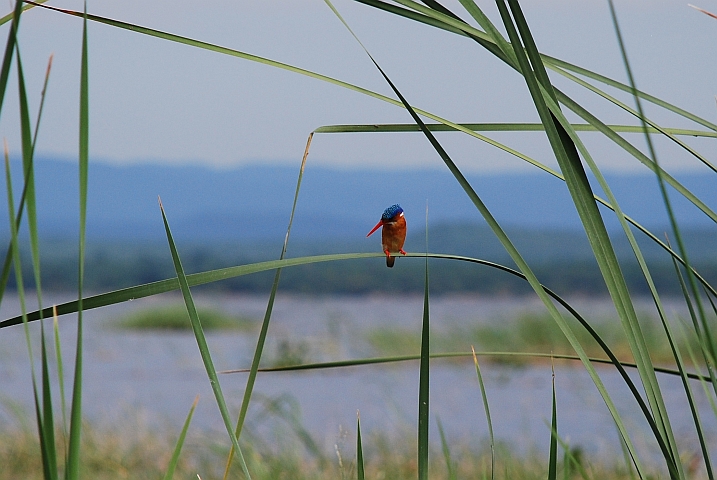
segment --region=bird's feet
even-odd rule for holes
[[[404,255],[408,255],[406,254],[408,253],[401,248],[400,250],[399,248],[400,253]]]
[[[387,258],[390,258],[391,256],[389,250],[384,250],[384,254],[385,253]]]

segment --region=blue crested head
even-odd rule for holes
[[[403,212],[403,209],[398,204],[394,204],[386,209],[382,215],[382,220],[388,220]]]

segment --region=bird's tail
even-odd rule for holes
[[[394,265],[395,261],[395,257],[393,256],[387,255],[386,259],[386,263],[387,267],[392,268]]]

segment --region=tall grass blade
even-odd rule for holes
[[[660,301],[646,265],[632,234],[626,223],[620,210],[606,183],[591,160],[587,151],[581,150],[586,159],[595,173],[602,187],[608,194],[611,201],[615,206],[614,210],[618,216],[629,239],[632,247],[637,257],[646,279],[649,285],[662,320],[664,325],[666,323],[664,311],[661,305]],[[662,410],[660,417],[666,417],[659,395],[653,404]],[[539,58],[537,54],[533,56],[533,63],[539,62]],[[575,136],[571,136],[580,148],[581,144]],[[540,65],[534,69],[538,72],[544,72]],[[540,75],[544,82],[548,82],[546,75]],[[522,30],[529,36],[526,24]],[[669,425],[666,429],[668,436],[671,436]],[[529,53],[534,45],[529,45],[528,51]],[[520,16],[519,7],[518,10],[518,16]],[[524,18],[521,24],[525,24]],[[643,125],[643,130],[647,127]],[[534,49],[536,53],[538,49]],[[555,113],[555,108],[552,112]]]
[[[357,411],[357,443],[356,447],[357,457],[357,480],[364,480],[365,478],[364,460],[363,455],[363,450],[361,434],[360,423],[360,416]]]
[[[441,422],[440,417],[436,416],[436,421],[439,433],[444,460],[446,464],[447,472],[447,478],[450,480],[457,480],[455,468],[451,457],[450,448]]]
[[[34,140],[31,132],[30,119],[27,96],[19,46],[16,45],[17,53],[16,52],[19,97],[23,168],[25,175],[24,181],[25,185],[23,193],[27,204],[28,222],[35,287],[40,312],[43,306],[40,267],[40,261],[34,174]],[[53,413],[48,360],[44,323],[41,318],[41,354],[42,410],[44,435],[42,436],[43,446],[43,462],[46,467],[46,478],[53,479],[57,478],[57,458],[54,433],[55,429]]]
[[[661,169],[657,169],[656,174],[660,190],[679,252],[687,267],[688,285],[696,306],[702,328],[696,328],[698,336],[709,352],[712,359],[717,358],[717,347],[704,311],[695,279],[689,268],[690,263],[682,237],[669,197],[662,174]],[[609,0],[610,12],[624,64],[643,129],[647,128],[640,99],[635,92],[637,90],[634,77],[627,56],[626,50],[618,22],[617,16],[613,2]],[[658,165],[657,155],[649,134],[645,133],[645,137],[652,162]],[[717,380],[715,376],[715,366],[708,356],[706,364],[716,393],[717,393]]]
[[[16,228],[19,228],[25,204],[25,200],[29,186],[28,181],[31,177],[34,162],[30,162],[24,170],[24,174],[25,182],[19,202],[16,219]],[[32,142],[32,152],[34,152],[36,142],[45,99],[48,81],[52,63],[52,54],[49,59],[44,82],[36,124],[34,136]],[[8,248],[0,277],[0,303],[2,303],[2,298],[9,276],[11,265],[11,247]],[[19,49],[18,51],[18,59],[19,57]]]
[[[36,201],[34,175],[33,152],[33,135],[31,131],[31,125],[23,69],[18,45],[16,56],[20,113],[20,122],[23,168],[25,187],[24,189],[28,220],[28,224],[34,277],[40,309],[42,309],[40,273]]]
[[[64,375],[64,370],[62,356],[60,336],[59,330],[57,310],[56,305],[53,305],[53,315],[52,313],[53,323],[54,337],[57,372],[61,404],[63,441],[65,442],[65,451],[67,451],[67,443],[66,445],[68,434],[66,412],[66,401]]]
[[[556,115],[560,115],[555,95],[519,5],[513,0],[508,0],[513,18],[510,14],[503,0],[496,0],[525,79],[555,154],[584,227],[609,292],[621,320],[637,364],[641,379],[658,428],[658,441],[662,440],[667,448],[662,451],[672,477],[682,476],[677,449],[654,371],[627,287],[615,253],[598,209],[575,145],[564,124],[558,121]],[[526,52],[520,47],[522,38]],[[549,109],[547,103],[553,103],[553,108]],[[514,20],[518,29],[513,24]]]
[[[666,323],[667,334],[670,345],[673,350],[676,361],[687,399],[690,410],[695,426],[709,480],[714,480],[714,479],[708,447],[705,440],[703,425],[699,413],[689,382],[685,373],[684,363],[681,354],[674,341],[675,335],[671,330],[670,324]],[[692,317],[693,323],[697,322],[696,316],[688,290],[678,264],[673,259],[673,264],[690,316]],[[688,340],[685,344],[689,347]],[[707,398],[713,398],[709,394]]]
[[[430,350],[430,327],[429,304],[429,278],[428,255],[425,260],[424,295],[421,342],[419,376],[419,389],[418,430],[418,476],[419,480],[428,480],[429,455],[429,424],[430,420],[429,401]],[[426,238],[428,234],[428,229],[426,229]]]
[[[203,330],[190,290],[171,232],[165,212],[160,199],[160,208],[175,269],[191,324],[212,389],[223,420],[236,454],[239,458],[242,469],[247,479],[251,478],[236,436],[233,430],[229,414],[206,339]]]
[[[256,378],[258,368],[262,356],[274,303],[279,284],[281,272],[281,268],[277,268],[271,290],[269,299],[262,324],[245,389],[239,416],[235,430],[235,434],[239,439],[247,413]],[[301,164],[290,217],[284,242],[280,256],[280,261],[284,259],[288,247],[288,243],[298,200],[300,189],[313,135],[312,132],[308,138]],[[224,475],[224,479],[228,478],[229,470],[233,457],[230,452],[227,462]]]
[[[199,395],[197,395],[191,407],[182,429],[171,458],[165,475],[163,480],[172,480],[180,455],[194,412],[199,400]]]
[[[489,433],[489,437],[491,456],[491,474],[490,476],[491,480],[495,479],[495,443],[493,427],[487,395],[481,371],[476,353],[474,348],[472,345],[471,349],[475,368],[481,392],[481,395]]]
[[[665,457],[679,458],[675,441],[671,429],[661,394],[654,373],[655,368],[650,359],[639,324],[635,318],[629,316],[627,321],[623,321],[623,326],[633,349],[633,354],[637,359],[641,354],[645,361],[637,363],[644,366],[640,370],[642,379],[652,407],[652,411],[656,416],[654,424],[660,426],[660,432],[655,431],[658,436],[666,436],[666,440],[657,440],[663,450]],[[551,111],[557,118],[581,153],[614,207],[612,208],[618,219],[628,240],[650,290],[652,297],[665,330],[669,334],[665,311],[663,307],[645,260],[629,227],[628,220],[620,208],[605,179],[580,139],[568,123],[555,104],[548,101]],[[683,260],[669,247],[665,246],[667,251],[676,259]],[[605,128],[598,120],[593,119],[594,123]],[[672,450],[668,451],[666,441]],[[613,131],[606,135],[616,135]],[[635,355],[635,346],[639,354]]]
[[[89,154],[89,92],[88,69],[88,49],[86,3],[85,3],[83,23],[80,87],[79,158],[79,240],[78,273],[77,334],[72,400],[70,418],[70,433],[65,476],[66,480],[75,480],[80,478],[80,459],[82,419],[82,382],[83,360],[83,301],[84,279],[86,222]]]
[[[16,44],[20,20],[23,4],[22,0],[17,0],[12,15],[12,23],[10,27],[1,69],[0,70],[0,111],[1,111],[3,103],[11,66],[12,59]]]
[[[673,209],[665,185],[661,170],[657,169],[656,174],[660,190],[670,223],[678,245],[678,249],[686,267],[689,287],[697,307],[702,329],[699,328],[694,310],[690,305],[690,313],[696,328],[696,332],[701,343],[710,355],[705,355],[706,364],[715,391],[717,394],[717,382],[714,371],[715,345],[715,340],[711,333],[702,304],[694,275],[691,270],[687,253]],[[636,84],[627,54],[613,1],[609,0],[610,13],[615,30],[623,61],[639,117],[642,125],[650,156],[655,165],[659,165],[655,149],[650,136],[647,131],[648,123],[645,118],[640,99],[636,92]],[[713,479],[708,450],[705,444],[700,420],[689,385],[683,373],[681,377],[698,435],[709,478]],[[663,322],[677,363],[678,369],[684,373],[684,366],[679,350],[674,346],[673,335],[668,322]],[[679,268],[673,259],[674,266],[687,304],[692,305],[688,294]]]
[[[31,338],[26,313],[27,312],[19,247],[18,235],[14,213],[14,202],[8,149],[6,141],[4,147],[4,152],[8,210],[11,238],[11,250],[17,287],[17,293],[21,308],[22,321],[30,363],[32,387],[35,411],[44,477],[52,478],[52,466],[49,461],[50,456],[47,451],[47,444],[44,421],[38,392]]]
[[[557,417],[556,397],[555,388],[555,378],[554,365],[552,365],[552,405],[551,428],[551,435],[549,451],[549,461],[548,480],[557,480],[557,440],[558,436]]]
[[[15,49],[17,32],[19,28],[20,17],[22,10],[22,0],[16,0],[15,7],[12,16],[12,23],[9,31],[2,63],[0,70],[0,113],[2,110],[6,89],[12,63],[12,59]],[[12,255],[11,250],[11,245],[8,249],[3,267],[2,275],[0,278],[0,303],[1,305],[11,268]],[[19,229],[19,221],[20,215],[16,221],[16,229]]]

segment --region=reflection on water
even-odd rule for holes
[[[84,412],[87,419],[111,425],[139,412],[150,425],[180,427],[196,394],[202,395],[192,427],[222,432],[223,425],[192,333],[127,332],[112,328],[112,321],[134,309],[180,299],[166,295],[86,312],[84,360]],[[296,405],[302,424],[328,452],[338,440],[341,430],[354,432],[356,412],[361,411],[362,429],[393,434],[415,432],[417,420],[418,362],[407,363],[287,373],[263,373],[257,378],[249,425],[258,431],[270,428],[261,421],[267,398],[289,398]],[[421,329],[422,298],[389,298],[383,297],[337,298],[290,297],[278,296],[265,352],[276,358],[292,348],[314,361],[341,360],[373,355],[363,337],[368,329],[383,325]],[[496,437],[523,452],[534,448],[547,451],[551,405],[551,365],[544,363],[523,369],[485,362],[482,366]],[[559,431],[562,438],[594,455],[614,455],[620,451],[616,430],[605,406],[592,381],[579,364],[557,363],[555,370]],[[431,365],[431,388],[432,434],[437,438],[434,418],[439,417],[451,443],[468,442],[476,446],[487,439],[487,426],[472,360],[458,361],[435,360]],[[510,313],[542,308],[532,300],[456,297],[431,299],[431,323],[436,328],[493,321]],[[21,325],[0,331],[0,397],[4,401],[3,415],[9,415],[8,404],[19,403],[30,413],[32,400],[28,355]],[[647,426],[623,382],[611,367],[599,367],[599,373],[622,414],[638,448],[649,456],[657,454]],[[249,367],[257,332],[216,332],[207,334],[215,366],[219,370]],[[660,381],[677,439],[686,451],[699,451],[694,428],[679,378],[662,375]],[[266,305],[265,296],[198,297],[198,303],[210,304],[233,314],[262,319]],[[76,320],[70,315],[59,320],[66,379],[72,376]],[[220,375],[221,385],[233,413],[236,417],[247,374]],[[692,384],[713,450],[716,444],[717,424],[699,383]],[[581,300],[575,304],[588,317],[611,311],[608,302]],[[3,319],[18,312],[17,299],[6,298],[0,311]],[[34,353],[39,359],[39,344],[34,344]],[[68,299],[45,299],[46,304]],[[34,339],[40,328],[32,325]]]

